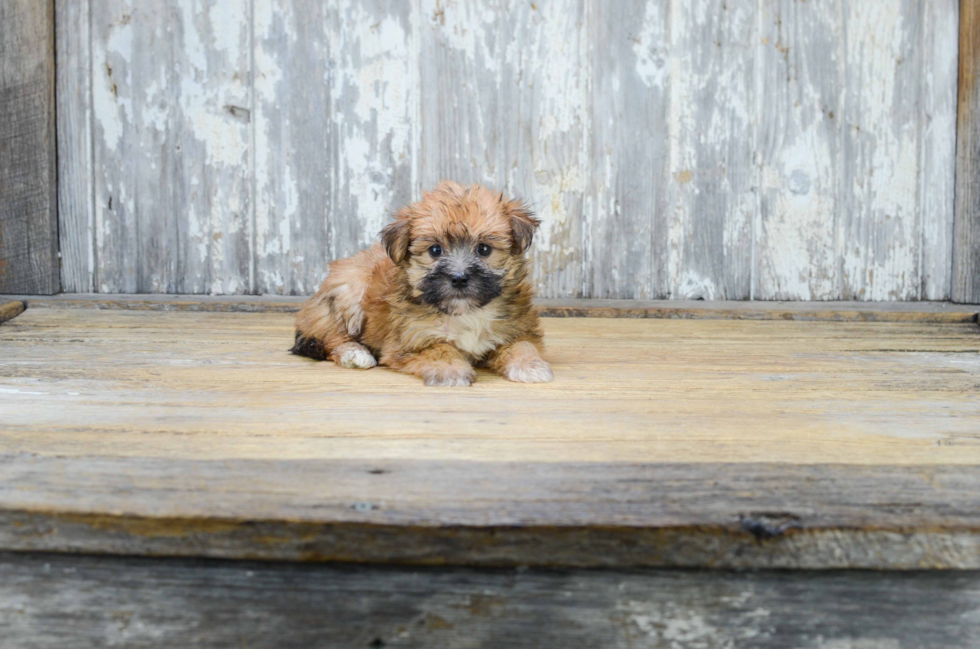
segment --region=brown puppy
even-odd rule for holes
[[[294,353],[321,360],[330,359],[342,367],[368,369],[379,363],[421,377],[428,386],[468,386],[476,379],[473,366],[485,366],[515,382],[545,382],[553,380],[552,368],[540,357],[543,337],[532,301],[533,289],[528,281],[525,255],[539,222],[524,205],[478,186],[465,187],[445,181],[419,201],[400,210],[382,233],[382,243],[331,264],[328,278],[297,315]]]

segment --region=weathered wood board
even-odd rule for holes
[[[772,9],[762,14],[762,42],[770,55],[763,58],[763,86],[784,89],[760,99],[762,114],[756,138],[756,151],[763,164],[755,250],[757,268],[754,278],[753,295],[762,298],[827,300],[841,296],[839,265],[841,254],[838,244],[838,219],[841,213],[841,117],[839,108],[844,85],[845,68],[839,64],[841,21],[834,2],[802,2],[788,1],[765,4]]]
[[[789,647],[833,647],[915,649],[973,649],[980,634],[980,577],[979,573],[763,572],[740,574],[721,571],[589,571],[386,569],[358,566],[306,566],[283,564],[65,556],[0,553],[0,631],[7,649],[133,647],[297,648],[466,647],[508,648],[577,647],[616,649],[703,647],[778,649]]]
[[[953,259],[953,287],[952,298],[957,301],[968,302],[980,299],[980,0],[962,0],[959,38],[960,42],[956,178],[956,208]]]
[[[58,258],[57,186],[55,131],[55,84],[54,3],[35,0],[5,0],[0,6],[0,292],[52,294],[60,290],[60,268]]]
[[[249,292],[251,197],[253,175],[250,160],[251,61],[249,4],[242,0],[220,0],[203,7],[194,2],[167,3],[113,0],[90,4],[91,76],[94,196],[94,249],[91,272],[69,271],[65,275],[76,279],[75,291],[91,275],[91,290],[134,292],[231,293]],[[84,155],[82,148],[62,152],[65,158]],[[70,124],[66,126],[66,147],[72,144]],[[82,107],[69,103],[66,116]],[[80,46],[72,50],[83,56],[85,49]]]
[[[535,302],[541,317],[659,318],[676,319],[721,319],[865,322],[972,323],[980,319],[980,305],[958,304],[947,302],[882,302],[726,301],[609,299],[549,299],[537,298]],[[307,297],[270,295],[254,296],[175,295],[157,294],[86,294],[65,293],[51,296],[0,295],[0,301],[7,300],[22,302],[34,308],[91,308],[115,310],[291,313],[297,312]]]
[[[90,72],[61,79],[59,118],[65,288],[72,292],[310,293],[322,278],[328,263],[372,242],[390,211],[442,178],[488,183],[528,199],[544,220],[534,252],[534,274],[542,297],[858,300],[948,300],[952,282],[958,1],[847,3],[842,0],[727,2],[556,0],[534,3],[511,0],[350,0],[326,5],[310,0],[215,0],[211,2],[123,0],[91,4],[91,0],[59,0],[59,69]]]
[[[0,548],[250,558],[507,565],[780,567],[785,568],[980,568],[980,326],[975,322],[812,322],[723,320],[545,319],[548,354],[557,376],[554,384],[522,386],[483,372],[474,387],[452,391],[425,388],[415,379],[382,369],[359,372],[288,355],[292,316],[281,313],[225,313],[31,308],[0,328]]]
[[[10,301],[0,300],[0,323],[11,320],[25,310],[25,302],[18,300],[14,300]]]
[[[62,288],[74,292],[95,290],[95,200],[92,126],[92,69],[90,15],[88,2],[55,1],[55,16],[57,123],[58,175],[58,216],[60,243]]]

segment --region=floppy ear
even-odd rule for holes
[[[395,215],[396,220],[384,228],[381,233],[382,243],[389,257],[397,264],[401,262],[407,255],[410,242],[410,224],[408,214],[403,211],[401,211]]]
[[[509,201],[507,205],[507,211],[510,217],[512,233],[512,246],[515,252],[523,253],[527,251],[532,242],[534,232],[541,223],[526,204],[518,201]]]

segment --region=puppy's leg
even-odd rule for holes
[[[354,338],[349,333],[341,316],[330,302],[318,293],[305,304],[297,316],[295,338],[295,344],[290,351],[294,354],[305,356],[317,360],[326,360],[330,358],[339,364],[338,359],[333,357],[333,351],[342,345],[353,342]]]
[[[370,350],[358,342],[364,326],[364,315],[361,304],[368,286],[373,266],[369,255],[362,253],[354,257],[336,262],[331,265],[331,272],[315,295],[303,306],[296,319],[296,343],[291,352],[319,360],[330,359],[342,367],[364,369],[374,367],[377,362]]]
[[[527,383],[551,382],[554,376],[550,365],[541,358],[538,348],[528,340],[520,340],[502,346],[493,351],[487,361],[487,366],[497,373],[512,381]]]
[[[295,345],[291,351],[295,354],[306,356],[318,360],[330,359],[338,366],[353,369],[369,369],[377,366],[377,361],[371,351],[365,346],[353,339],[345,328],[342,319],[325,305],[312,308],[319,308],[321,313],[319,318],[311,317],[309,313],[303,324],[313,322],[318,326],[304,329],[297,328]]]
[[[347,327],[342,313],[338,313],[336,306],[333,302],[325,300],[311,300],[311,303],[305,306],[297,319],[296,342],[291,352],[318,360],[330,359],[336,364],[345,368],[368,369],[377,365],[377,361],[369,349],[355,340]]]
[[[475,371],[460,351],[451,345],[444,343],[439,343],[418,352],[398,356],[389,360],[385,359],[387,365],[397,370],[420,377],[429,386],[469,386],[475,381],[476,377]]]
[[[377,366],[377,360],[368,348],[358,342],[350,341],[339,344],[330,351],[330,359],[336,364],[343,367],[351,369],[369,369]]]

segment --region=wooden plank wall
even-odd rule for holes
[[[60,290],[56,193],[54,6],[52,0],[4,0],[0,5],[0,293],[51,294]]]
[[[59,99],[60,156],[69,172],[61,177],[65,289],[72,292],[310,293],[323,278],[327,263],[373,242],[387,214],[442,178],[488,183],[529,199],[544,220],[534,252],[535,277],[543,297],[832,300],[939,300],[951,297],[959,2],[795,0],[539,0],[412,0],[166,0],[58,0],[60,66],[84,72],[65,79]]]

